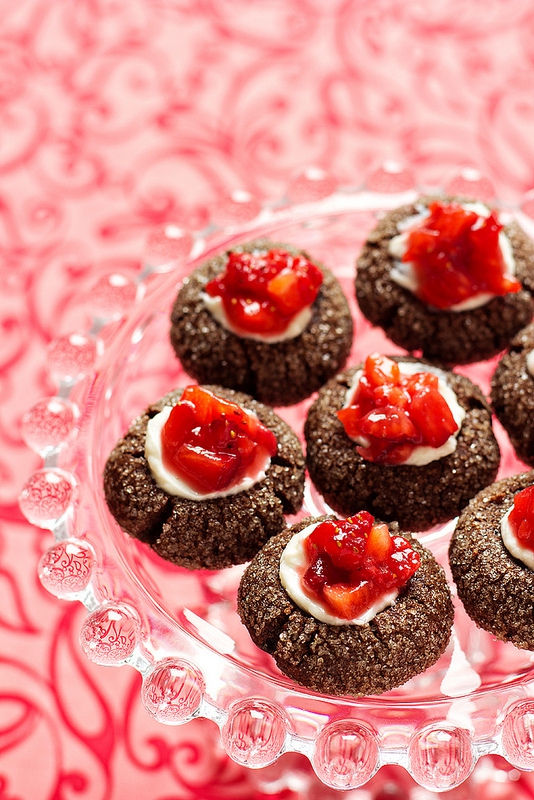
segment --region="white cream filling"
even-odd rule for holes
[[[145,456],[148,462],[152,476],[160,488],[170,495],[196,501],[201,501],[229,496],[247,490],[252,486],[265,478],[266,472],[270,464],[270,458],[268,454],[263,455],[259,453],[251,475],[246,475],[241,481],[222,491],[199,493],[193,489],[172,472],[167,469],[163,463],[162,446],[161,438],[162,430],[169,417],[173,407],[166,405],[162,411],[148,421],[145,445]],[[249,416],[254,417],[253,412],[246,411]]]
[[[412,375],[418,372],[429,372],[438,375],[438,391],[445,400],[458,427],[457,431],[449,437],[443,445],[436,448],[427,445],[415,446],[409,457],[402,465],[422,466],[449,455],[456,450],[457,442],[457,437],[465,416],[465,410],[459,405],[454,392],[447,383],[441,370],[428,365],[417,362],[397,362],[402,375]],[[343,408],[349,407],[357,390],[362,370],[358,370],[355,374],[348,390]],[[365,437],[350,437],[355,443],[363,447],[368,447],[370,442]]]
[[[396,260],[390,274],[391,279],[404,288],[415,294],[418,286],[417,276],[413,262],[403,262],[402,259],[407,249],[407,241],[410,231],[420,226],[421,222],[430,215],[429,208],[424,208],[418,214],[410,216],[398,224],[399,234],[391,239],[389,245],[389,253]],[[491,300],[495,295],[487,292],[480,292],[472,297],[450,307],[446,310],[456,312],[470,310],[482,306]],[[510,241],[504,232],[500,230],[499,237],[499,244],[508,275],[515,275],[515,261]],[[473,211],[483,218],[487,218],[491,212],[487,206],[480,202],[462,204],[462,208],[467,211]]]
[[[534,350],[532,350],[527,353],[526,358],[526,362],[527,370],[531,377],[534,377]]]
[[[346,619],[338,617],[328,612],[323,604],[306,592],[303,585],[302,578],[309,565],[303,542],[321,522],[311,524],[293,536],[282,553],[280,564],[280,580],[286,592],[300,608],[318,620],[331,625],[364,625],[371,621],[379,612],[392,605],[398,596],[399,590],[395,589],[383,595],[361,615],[352,619]]]
[[[501,521],[501,536],[505,547],[511,555],[526,565],[529,569],[534,571],[534,552],[530,549],[523,546],[513,532],[509,522],[509,518],[513,505],[503,517]]]
[[[226,313],[223,302],[221,297],[217,296],[213,297],[203,292],[200,295],[208,310],[217,322],[227,330],[242,338],[247,338],[262,342],[273,343],[289,340],[297,337],[303,332],[310,322],[312,315],[311,305],[301,310],[291,321],[285,331],[270,335],[255,333],[241,329],[233,325]]]

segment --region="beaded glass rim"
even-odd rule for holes
[[[157,603],[147,606],[143,586],[135,585],[114,552],[109,552],[101,519],[94,515],[94,481],[87,446],[94,434],[94,397],[105,414],[106,390],[117,377],[116,360],[123,342],[143,337],[143,308],[153,308],[176,287],[177,271],[185,277],[198,262],[223,249],[227,243],[254,237],[256,232],[291,221],[306,225],[307,221],[365,210],[379,213],[413,200],[431,187],[418,187],[410,171],[391,161],[372,169],[361,186],[338,186],[332,176],[313,166],[293,176],[284,197],[268,204],[241,190],[214,205],[209,225],[201,231],[188,231],[175,224],[165,224],[149,233],[142,269],[133,280],[116,272],[99,280],[90,294],[92,324],[88,330],[72,332],[49,343],[47,368],[58,389],[53,397],[41,399],[23,416],[22,433],[26,444],[43,459],[43,466],[28,478],[18,500],[28,522],[51,533],[54,541],[39,561],[38,572],[43,586],[57,598],[82,602],[87,612],[79,637],[85,655],[98,665],[131,665],[142,674],[142,700],[147,712],[162,724],[178,725],[200,716],[218,724],[224,749],[232,759],[251,768],[269,765],[286,751],[307,755],[321,781],[337,790],[363,786],[384,763],[404,766],[418,783],[430,790],[449,790],[466,780],[481,755],[500,754],[517,769],[534,770],[534,676],[487,688],[474,696],[469,690],[469,665],[462,663],[463,653],[454,641],[451,659],[460,671],[466,668],[462,688],[437,701],[425,701],[424,694],[408,705],[389,698],[330,698],[269,678],[230,660],[223,631],[216,649],[171,621]],[[440,185],[441,191],[497,203],[491,182],[474,169],[455,170]],[[527,194],[516,208],[502,210],[515,216],[531,234],[534,229],[534,194]]]

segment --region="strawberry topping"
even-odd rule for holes
[[[508,518],[508,522],[514,535],[521,546],[530,550],[534,551],[534,486],[529,486],[515,495],[513,507]]]
[[[240,483],[245,477],[254,475],[265,461],[266,456],[273,457],[277,450],[277,441],[273,432],[267,428],[254,416],[248,413],[235,403],[219,397],[202,387],[192,385],[185,388],[179,401],[173,408],[161,434],[162,452],[164,466],[195,491],[203,494],[224,491]]]
[[[348,436],[358,441],[357,450],[364,459],[389,465],[401,464],[406,461],[417,447],[424,446],[439,448],[459,429],[447,402],[439,390],[438,374],[421,371],[414,374],[402,374],[398,363],[384,356],[373,354],[366,359],[357,387],[349,405],[336,413]]]
[[[448,309],[482,293],[501,295],[518,292],[521,288],[520,282],[507,272],[499,241],[499,234],[502,228],[494,211],[487,218],[465,209],[458,203],[443,203],[436,201],[429,205],[429,216],[407,234],[407,248],[402,258],[402,262],[410,262],[415,269],[417,285],[416,294],[422,301],[439,309]]]
[[[315,301],[323,279],[321,270],[303,256],[290,254],[280,248],[261,252],[230,252],[225,271],[207,284],[205,290],[210,297],[220,297],[227,317],[236,330],[251,334],[270,336],[284,333],[296,315],[309,306]]]
[[[309,565],[303,576],[303,584],[307,592],[322,603],[330,613],[342,619],[356,619],[380,601],[383,596],[403,587],[420,566],[420,556],[403,536],[391,536],[387,525],[376,523],[372,515],[363,511],[345,520],[327,520],[319,524],[304,541],[305,552]]]

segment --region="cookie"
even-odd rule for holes
[[[422,466],[402,463],[391,465],[371,461],[361,456],[355,443],[348,435],[338,415],[344,404],[355,375],[364,365],[360,364],[339,374],[324,386],[309,409],[305,424],[306,458],[310,478],[330,508],[342,515],[350,515],[362,507],[385,521],[398,521],[402,529],[420,531],[453,518],[479,490],[495,479],[500,461],[500,450],[492,429],[491,410],[481,390],[466,377],[444,370],[440,371],[465,414],[456,438],[456,446],[453,452]],[[392,356],[391,360],[400,364],[419,363],[422,368],[435,369],[426,362],[407,357]]]
[[[230,401],[255,414],[259,420],[275,436],[276,452],[271,458],[264,477],[246,490],[216,498],[195,500],[172,495],[158,484],[153,475],[145,450],[149,421],[165,408],[176,406],[184,390],[176,390],[150,406],[132,425],[110,454],[104,469],[103,482],[105,497],[110,511],[118,523],[128,534],[145,542],[162,558],[189,569],[218,569],[248,561],[269,538],[285,528],[285,515],[296,513],[301,508],[304,485],[304,459],[299,439],[287,424],[270,409],[247,395],[217,386],[204,387],[220,398]]]
[[[282,672],[296,682],[313,690],[327,694],[361,696],[381,693],[401,685],[434,664],[445,649],[449,640],[453,617],[453,609],[449,589],[443,571],[431,553],[409,534],[403,534],[420,557],[420,567],[402,590],[392,605],[379,612],[372,620],[363,624],[331,624],[317,619],[297,605],[284,588],[280,579],[280,563],[284,550],[293,537],[318,519],[306,519],[270,540],[259,552],[245,570],[238,591],[238,612],[254,643],[273,657]],[[395,523],[390,528],[392,535],[399,532]]]
[[[474,497],[461,514],[450,542],[449,559],[452,575],[457,587],[457,592],[467,614],[481,628],[491,633],[498,639],[511,642],[519,648],[533,650],[534,646],[534,572],[506,549],[501,533],[501,523],[503,516],[511,507],[517,494],[534,483],[534,472],[530,471],[503,479],[487,487]]]
[[[211,259],[199,267],[184,281],[175,301],[171,314],[170,341],[186,372],[199,382],[222,385],[250,394],[261,402],[275,406],[293,405],[309,396],[345,365],[352,344],[353,323],[346,297],[333,273],[306,253],[288,244],[275,243],[262,239],[241,245]],[[294,257],[303,256],[321,271],[323,279],[316,298],[311,307],[311,317],[302,332],[291,338],[279,341],[263,341],[238,335],[225,327],[214,316],[206,304],[206,285],[224,273],[230,253],[243,254],[266,253],[274,249],[282,250]]]
[[[493,374],[491,382],[491,401],[495,414],[505,429],[517,456],[527,465],[534,466],[534,380],[532,358],[529,354],[534,352],[534,324],[530,323],[513,338],[509,349],[501,358]]]
[[[531,320],[534,309],[534,244],[517,223],[512,221],[505,225],[503,230],[515,264],[515,277],[520,283],[519,290],[493,297],[479,306],[456,311],[436,307],[421,300],[414,293],[391,276],[398,273],[399,260],[391,252],[391,243],[402,231],[407,220],[423,212],[436,200],[466,204],[476,202],[465,198],[445,197],[422,197],[415,202],[405,205],[385,214],[368,236],[357,261],[357,271],[355,283],[356,295],[362,313],[372,324],[382,328],[390,340],[410,352],[422,353],[425,358],[450,365],[471,363],[489,358],[506,348],[513,336]],[[438,295],[444,293],[438,289]]]

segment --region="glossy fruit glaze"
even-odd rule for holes
[[[404,586],[420,566],[420,558],[403,536],[391,535],[387,525],[376,523],[372,515],[363,511],[345,520],[326,520],[319,524],[304,541],[304,545],[309,566],[303,576],[303,582],[306,590],[336,616],[345,619],[355,619],[380,600],[383,595]]]
[[[421,371],[410,375],[403,375],[397,362],[382,355],[372,354],[366,358],[357,388],[349,406],[337,412],[348,436],[355,439],[365,440],[366,444],[356,446],[360,455],[367,460],[391,465],[405,462],[417,446],[441,447],[457,429],[457,424],[447,403],[438,388],[438,376],[434,373]]]
[[[515,495],[513,507],[509,514],[508,521],[512,531],[521,546],[534,552],[534,486],[530,486]]]
[[[429,216],[424,218],[421,224],[409,231],[407,238],[407,248],[401,260],[411,263],[415,272],[417,285],[416,294],[422,301],[439,309],[447,309],[462,303],[479,294],[502,295],[521,290],[521,283],[507,272],[498,236],[503,228],[493,211],[485,218],[474,211],[467,210],[457,203],[446,204],[436,201],[429,205]]]
[[[254,416],[248,413],[237,404],[217,396],[207,389],[194,385],[185,387],[180,400],[173,409],[162,430],[162,450],[164,466],[197,492],[204,493],[223,491],[238,483],[253,471],[258,460],[267,453],[271,458],[277,451],[277,441],[275,435]]]
[[[295,255],[280,249],[272,249],[264,252],[230,252],[225,271],[207,284],[205,290],[209,296],[221,298],[227,318],[236,329],[248,333],[267,336],[284,333],[296,315],[315,301],[323,279],[320,269],[303,256]]]

